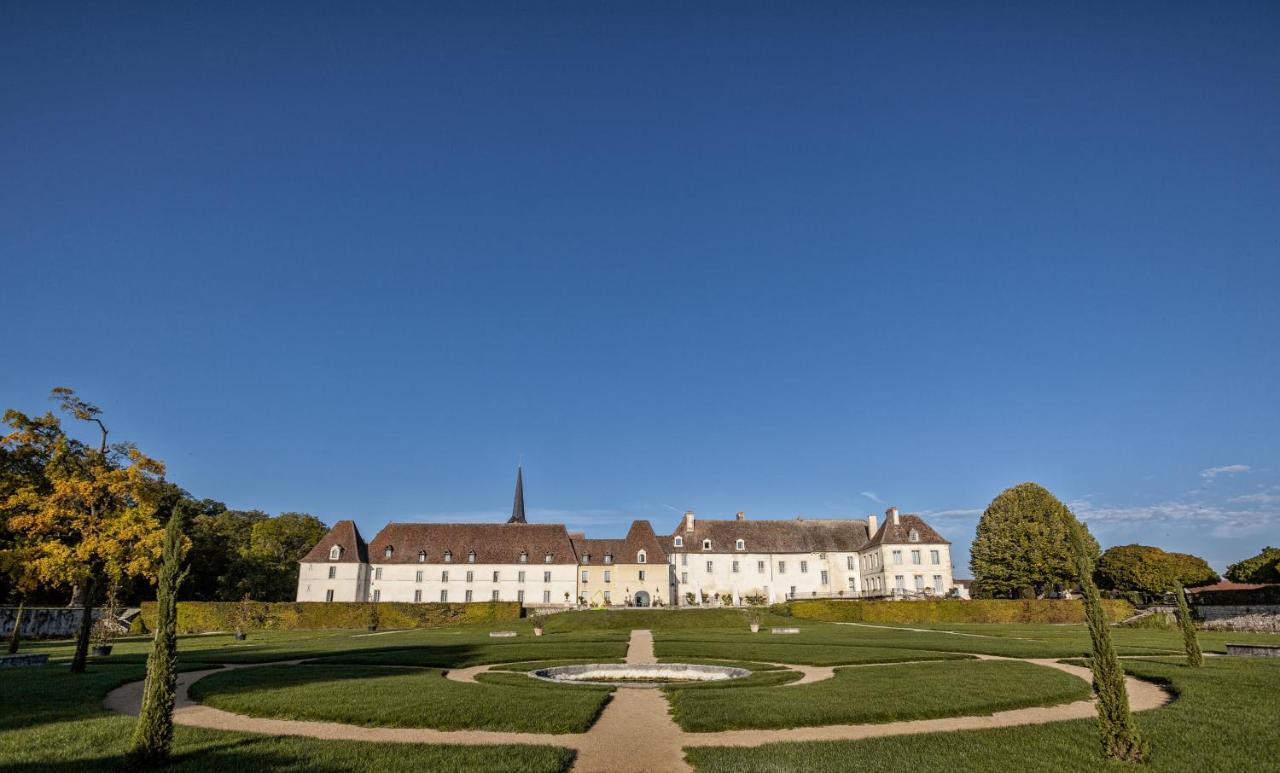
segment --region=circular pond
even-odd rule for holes
[[[539,680],[563,683],[634,687],[656,687],[667,684],[707,682],[742,678],[752,674],[748,669],[709,665],[671,663],[638,665],[626,664],[591,664],[550,667],[529,671],[530,676]]]

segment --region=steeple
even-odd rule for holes
[[[525,513],[522,479],[522,468],[518,466],[512,514],[507,523],[527,523]]]

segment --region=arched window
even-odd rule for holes
[[[737,539],[735,545],[736,550],[745,550],[745,541],[742,539]]]
[[[329,560],[338,560],[341,556],[341,546],[335,545],[331,547],[329,554]]]
[[[471,550],[468,555],[468,563],[475,563],[476,559],[476,554],[474,550]]]
[[[384,557],[389,558],[393,556],[394,550],[392,546],[388,545],[384,550]]]
[[[418,563],[426,563],[426,552],[420,550],[418,554]]]
[[[450,550],[446,550],[443,555],[443,560],[447,563],[452,561],[452,554]]]
[[[637,554],[636,562],[642,564],[647,563],[647,556],[646,551],[640,550]]]
[[[704,539],[702,543],[702,550],[710,550],[712,546],[711,539]]]
[[[918,531],[914,528],[910,530],[908,537],[909,542],[916,543],[914,542],[919,542],[920,536]]]
[[[522,551],[519,558],[519,563],[528,563],[528,556],[527,551]]]
[[[680,536],[674,536],[674,547],[679,547],[677,548],[683,547],[683,538]]]

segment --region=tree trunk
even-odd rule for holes
[[[21,638],[21,627],[23,620],[25,601],[25,597],[19,600],[19,605],[15,613],[14,626],[8,641],[8,654],[14,654],[18,652]]]
[[[83,612],[77,637],[75,651],[70,670],[74,673],[81,673],[85,672],[92,625],[93,595],[95,588],[95,581],[91,577],[85,584],[83,591],[82,604]]]

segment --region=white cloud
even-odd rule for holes
[[[1135,525],[1186,527],[1190,526],[1211,527],[1210,534],[1215,537],[1240,537],[1258,533],[1280,525],[1280,514],[1275,511],[1250,509],[1232,509],[1204,502],[1188,502],[1170,501],[1148,505],[1132,506],[1095,506],[1084,500],[1075,500],[1068,504],[1078,517],[1095,527],[1102,529]]]
[[[975,508],[971,509],[949,509],[924,511],[920,513],[922,517],[935,518],[940,518],[955,517],[959,518],[979,516],[984,512],[982,508]]]
[[[860,492],[862,496],[867,498],[875,502],[880,504],[884,504],[883,500],[880,498],[876,492],[864,491],[865,492]]]
[[[1201,471],[1200,476],[1208,481],[1211,481],[1220,475],[1230,475],[1249,472],[1252,468],[1248,465],[1242,464],[1233,464],[1229,465],[1208,468]]]
[[[1280,503],[1280,494],[1256,493],[1257,494],[1244,495],[1231,498],[1229,501],[1235,503],[1262,504],[1275,504]]]

